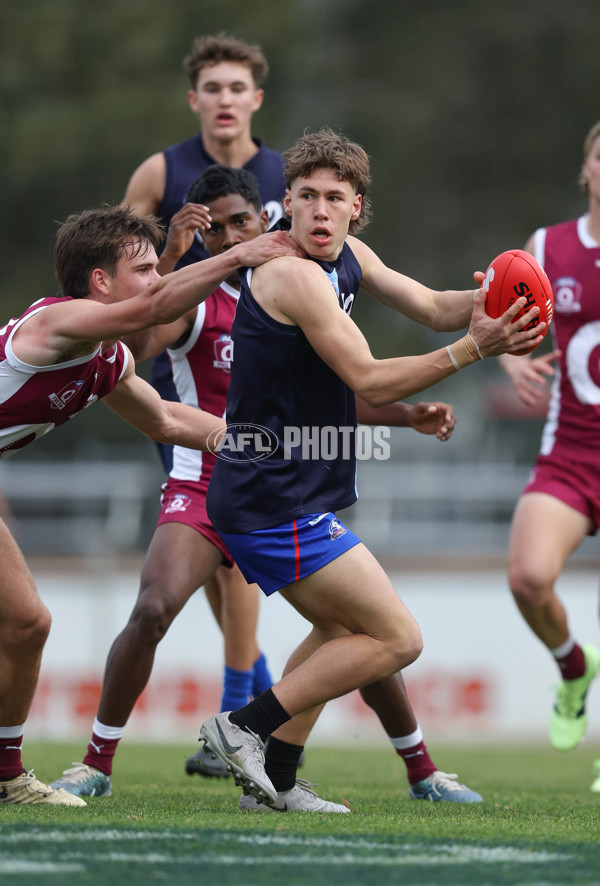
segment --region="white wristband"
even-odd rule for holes
[[[484,359],[478,346],[477,343],[474,338],[470,332],[467,332],[467,336],[471,339],[475,348],[479,359]]]

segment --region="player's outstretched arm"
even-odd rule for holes
[[[362,276],[361,287],[383,304],[436,331],[456,331],[467,327],[471,318],[475,293],[473,289],[440,291],[432,289],[407,276],[387,267],[373,251],[361,241],[349,236],[348,240],[362,268]]]
[[[366,340],[354,322],[339,306],[337,299],[332,297],[330,284],[316,264],[285,258],[258,269],[253,278],[252,288],[255,299],[274,319],[297,324],[321,358],[349,387],[372,407],[385,406],[420,392],[478,359],[506,352],[518,352],[542,340],[534,331],[524,329],[539,313],[537,305],[517,320],[517,315],[527,302],[523,296],[500,317],[494,319],[486,315],[484,293],[479,292],[474,305],[470,332],[452,346],[423,355],[376,360],[372,355]]]
[[[440,440],[445,441],[449,439],[456,424],[456,418],[452,405],[440,401],[428,402],[421,402],[414,404],[399,402],[374,409],[357,395],[356,400],[358,421],[363,424],[374,425],[385,425],[391,427],[410,427],[421,433],[429,435],[436,435]]]
[[[183,345],[190,333],[196,317],[197,309],[195,309],[169,324],[154,326],[132,335],[122,337],[122,341],[130,350],[137,364],[153,358],[163,353],[166,349],[177,346],[179,342]]]
[[[113,392],[104,398],[103,402],[130,424],[154,441],[196,449],[213,450],[226,427],[223,419],[201,410],[177,402],[163,401],[156,391],[145,381],[136,374],[131,360],[125,372]]]
[[[16,331],[14,342],[16,355],[25,362],[38,366],[51,365],[65,359],[64,354],[72,354],[78,344],[80,354],[91,353],[100,341],[110,341],[137,333],[153,326],[173,322],[205,300],[219,284],[239,267],[260,265],[277,257],[305,255],[298,245],[286,232],[279,231],[261,235],[252,241],[238,244],[222,254],[196,263],[164,276],[131,298],[111,301],[111,284],[105,272],[98,269],[93,271],[93,295],[89,298],[60,301],[33,315]],[[149,261],[138,273],[155,273],[155,264]]]

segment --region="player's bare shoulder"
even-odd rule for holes
[[[297,315],[303,304],[308,298],[312,300],[320,297],[320,292],[326,298],[331,286],[319,265],[307,259],[294,256],[283,256],[274,259],[254,269],[252,277],[251,290],[256,301],[275,319],[284,323],[298,323]]]
[[[156,212],[163,198],[166,185],[166,160],[163,152],[159,152],[150,156],[139,165],[133,173],[128,183],[123,202],[130,205],[137,213]]]
[[[262,287],[273,286],[280,287],[284,285],[294,290],[304,285],[311,280],[319,279],[320,275],[319,265],[302,257],[290,255],[276,257],[254,269],[253,274],[253,289],[256,284]]]

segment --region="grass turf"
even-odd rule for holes
[[[91,799],[87,808],[3,807],[0,816],[0,871],[3,884],[105,884],[135,886],[157,880],[184,886],[191,884],[304,884],[376,884],[400,881],[404,884],[563,884],[571,881],[581,886],[600,883],[600,794],[591,792],[592,761],[600,752],[585,747],[564,755],[545,748],[434,748],[438,767],[454,773],[484,796],[484,804],[461,804],[409,801],[403,763],[387,748],[309,748],[302,776],[319,783],[320,795],[338,802],[345,797],[355,809],[352,815],[258,815],[237,810],[239,792],[230,779],[214,781],[184,774],[184,762],[194,746],[133,745],[124,740],[116,759],[112,797]],[[84,746],[26,743],[23,757],[41,779],[49,782],[81,755]]]

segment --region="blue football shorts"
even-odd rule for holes
[[[305,515],[270,528],[239,534],[220,532],[221,537],[248,583],[257,583],[267,596],[315,572],[362,541],[332,513]]]

